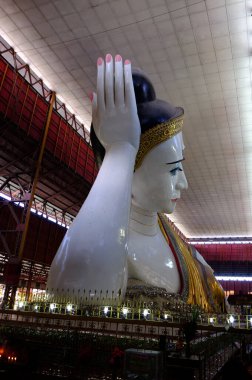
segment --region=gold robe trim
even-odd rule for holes
[[[216,279],[211,268],[204,265],[196,258],[196,252],[194,248],[182,240],[182,239],[172,228],[168,223],[166,219],[163,215],[159,215],[159,225],[161,230],[175,257],[176,261],[182,267],[178,269],[182,275],[183,287],[181,293],[186,295],[187,299],[186,300],[188,304],[197,305],[199,306],[207,312],[225,312],[225,294],[221,286]]]

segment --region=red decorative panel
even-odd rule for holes
[[[236,294],[245,294],[252,293],[252,282],[250,281],[220,281],[220,282],[222,286],[225,291],[230,292]]]
[[[32,138],[37,141],[41,141],[47,118],[47,114],[49,107],[48,99],[39,94],[33,87],[0,56],[0,114],[26,132]],[[86,181],[92,184],[97,174],[93,152],[89,143],[72,127],[78,125],[73,115],[69,116],[64,105],[60,105],[57,99],[53,111],[48,133],[46,144],[46,150],[52,154],[74,171],[86,179]],[[83,132],[83,128],[79,126],[79,130]],[[57,113],[56,109],[62,113]],[[67,120],[62,116],[66,116]]]
[[[5,265],[4,267],[3,278],[6,285],[8,285],[17,286],[19,281],[21,270],[21,263],[16,259],[10,259]]]
[[[198,244],[194,246],[202,255],[207,261],[252,261],[252,244]]]
[[[50,265],[55,254],[63,238],[67,229],[61,226],[33,213],[31,213],[30,222],[25,245],[23,259],[27,259],[45,264]],[[16,228],[17,224],[8,206],[1,207],[0,229],[2,232],[2,236],[5,239],[0,239],[0,250],[6,251],[6,243],[12,255],[16,253],[16,237],[17,233]],[[13,205],[13,208],[18,219],[21,218],[22,211],[24,210],[20,207]]]
[[[55,254],[64,236],[66,229],[59,225],[37,216],[34,214],[31,215],[30,224],[25,245],[24,252],[24,259],[26,259],[45,264],[50,265]]]

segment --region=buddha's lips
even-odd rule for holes
[[[170,200],[173,202],[175,202],[179,199],[177,198],[173,199]]]

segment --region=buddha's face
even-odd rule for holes
[[[132,202],[137,206],[147,210],[167,213],[171,213],[175,210],[176,203],[179,199],[181,195],[181,190],[187,189],[188,185],[182,166],[184,145],[183,144],[182,133],[180,132],[172,138],[166,141],[161,143],[151,150],[145,157],[140,167],[135,172],[133,177],[132,192]]]

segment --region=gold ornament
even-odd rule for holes
[[[149,151],[162,142],[167,140],[171,138],[177,134],[182,130],[183,122],[183,115],[168,121],[160,124],[148,130],[141,135],[139,149],[136,157],[135,166],[135,170],[140,167],[145,156]]]

